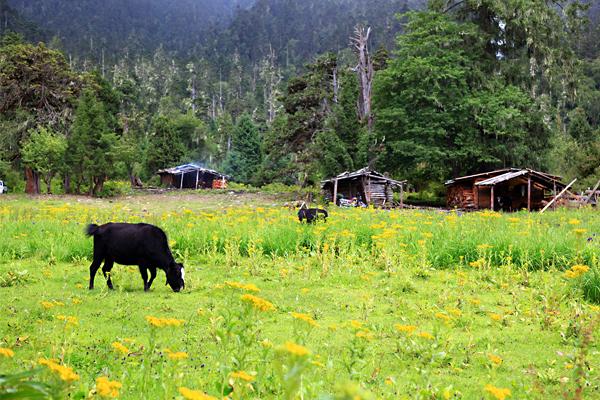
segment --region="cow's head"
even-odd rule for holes
[[[171,287],[174,292],[178,292],[185,287],[184,278],[185,280],[185,273],[183,264],[179,263],[173,262],[166,271],[166,276],[167,280],[166,283]]]

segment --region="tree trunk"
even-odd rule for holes
[[[25,190],[27,194],[35,194],[35,195],[39,194],[39,174],[35,171],[30,168],[31,167],[27,167],[25,168],[26,180],[26,186]]]
[[[70,194],[71,192],[71,180],[69,172],[64,175],[63,181],[63,185],[65,194]]]
[[[359,61],[355,69],[358,75],[359,83],[358,116],[362,123],[365,121],[370,132],[373,124],[373,119],[371,111],[372,86],[374,71],[373,62],[369,54],[368,42],[371,31],[370,27],[366,29],[362,26],[358,25],[355,29],[354,36],[350,39],[356,50]]]
[[[44,181],[47,187],[47,194],[52,194],[51,184],[52,178],[53,180],[54,173],[48,173],[44,175]]]

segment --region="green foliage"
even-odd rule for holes
[[[79,192],[81,187],[84,183],[89,185],[89,193],[95,195],[100,192],[105,181],[112,173],[115,159],[115,151],[118,140],[117,135],[109,130],[108,123],[109,117],[103,105],[91,90],[86,89],[79,100],[72,129],[72,135],[68,138],[67,161],[76,184],[76,191]]]
[[[486,77],[488,61],[485,55],[485,43],[477,26],[470,22],[458,23],[445,14],[433,12],[422,12],[407,14],[406,33],[398,37],[398,49],[395,58],[388,62],[388,67],[376,77],[374,105],[377,117],[376,124],[377,136],[384,142],[385,153],[377,163],[384,168],[407,176],[418,185],[427,180],[441,181],[448,177],[492,167],[515,165],[540,165],[539,154],[531,149],[541,150],[547,146],[547,133],[533,101],[519,88],[508,84],[501,76]]]
[[[96,194],[97,197],[105,198],[116,197],[132,194],[132,191],[130,183],[121,181],[114,181],[110,180],[105,182],[101,190],[99,190]]]
[[[262,161],[262,156],[261,139],[257,128],[249,115],[243,115],[240,118],[234,130],[232,138],[232,149],[230,150],[224,163],[224,171],[234,180],[245,183],[256,182],[258,170]]]
[[[64,160],[67,147],[67,141],[64,136],[45,127],[40,126],[35,130],[31,130],[29,138],[23,145],[21,150],[23,163],[34,171],[41,174],[47,186],[48,193],[51,193],[51,182],[54,175],[63,170],[65,165]]]
[[[160,169],[171,167],[176,163],[180,162],[185,153],[185,149],[178,137],[172,120],[165,116],[158,116],[153,119],[152,126],[152,135],[150,139],[150,146],[148,150],[147,160],[147,167],[150,174],[154,174]]]

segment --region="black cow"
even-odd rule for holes
[[[90,276],[89,289],[93,289],[95,275],[103,260],[104,262],[102,270],[107,282],[109,289],[114,289],[109,275],[114,263],[125,265],[138,265],[144,282],[144,291],[149,290],[159,268],[165,271],[167,282],[175,292],[179,292],[184,286],[184,266],[180,263],[176,263],[169,247],[167,237],[163,230],[153,225],[142,223],[135,224],[123,223],[108,223],[100,226],[93,224],[88,225],[86,232],[88,236],[94,236],[93,262],[90,267]],[[148,270],[150,270],[150,278],[148,281]]]
[[[313,223],[317,221],[321,216],[325,222],[328,216],[327,211],[322,209],[316,208],[303,208],[298,211],[298,217],[300,222],[303,222],[304,219],[306,219],[307,223]],[[322,216],[318,215],[322,213]]]

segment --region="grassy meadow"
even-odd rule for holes
[[[327,223],[300,225],[294,210],[276,205],[277,200],[188,194],[181,196],[137,196],[111,201],[69,197],[31,199],[20,196],[0,197],[0,399],[21,398],[139,399],[600,399],[600,214],[596,209],[506,214],[487,212],[467,213],[407,210],[331,209]],[[87,289],[93,242],[82,233],[86,224],[114,221],[149,222],[165,229],[177,260],[186,265],[186,289],[173,294],[161,270],[150,292],[146,293],[137,267],[115,265],[111,276],[117,290],[109,291],[99,271],[93,292]]]

